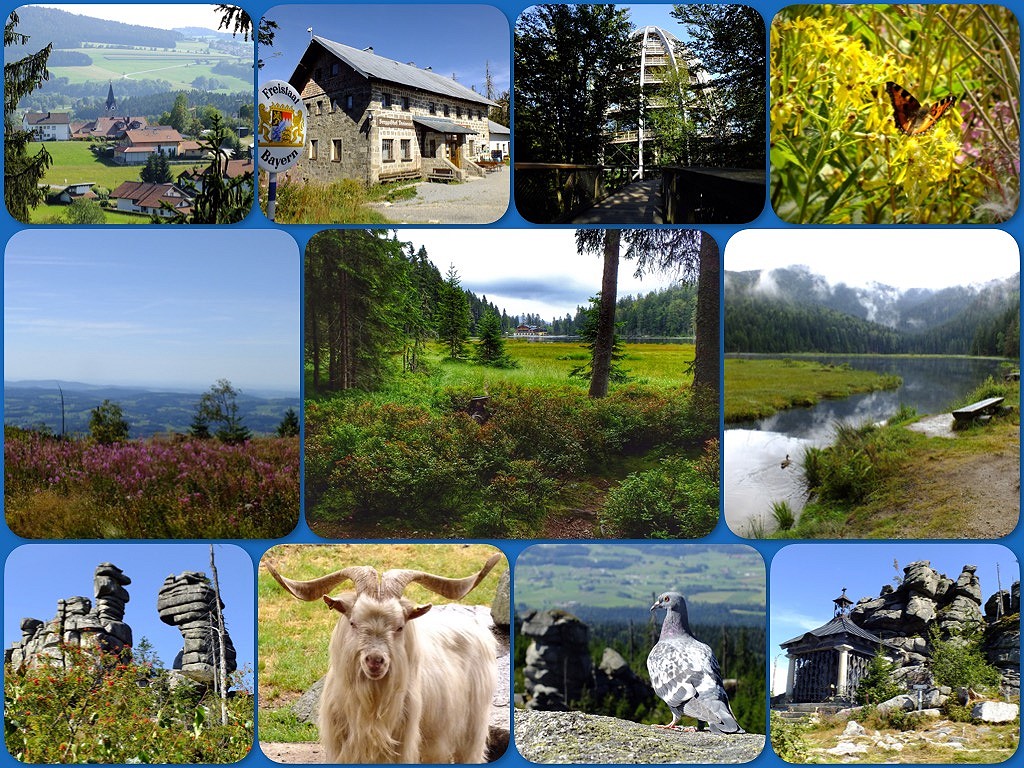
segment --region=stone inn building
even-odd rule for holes
[[[427,178],[433,180],[462,180],[468,175],[484,175],[484,170],[474,161],[490,158],[488,108],[497,104],[450,78],[409,63],[402,63],[374,54],[372,47],[360,50],[314,35],[289,81],[301,95],[307,110],[307,149],[291,174],[303,179],[330,183],[348,177],[372,183],[410,178]]]

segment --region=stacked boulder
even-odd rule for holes
[[[617,700],[626,700],[635,705],[651,697],[653,693],[649,685],[630,668],[626,660],[613,649],[605,648],[600,665],[595,669],[589,654],[589,628],[574,615],[559,610],[531,611],[524,615],[520,633],[532,640],[527,649],[524,671],[524,682],[528,709],[551,711],[566,711],[572,702],[578,701],[587,693],[598,702],[610,695]]]
[[[81,595],[57,601],[57,615],[47,623],[34,618],[23,618],[21,624],[22,638],[5,651],[4,661],[13,665],[16,669],[42,666],[50,660],[63,658],[66,647],[73,647],[108,653],[118,653],[132,645],[132,629],[124,621],[125,606],[130,598],[125,587],[132,582],[120,568],[110,563],[102,563],[97,566],[94,576],[94,601]]]
[[[166,578],[158,593],[157,606],[160,619],[165,623],[177,627],[183,636],[184,647],[176,656],[172,668],[179,671],[184,677],[196,683],[211,685],[215,678],[220,651],[220,642],[217,630],[217,600],[215,592],[206,575],[201,572],[187,571],[177,576],[171,575]],[[234,672],[237,666],[235,650],[229,635],[225,632],[224,642],[227,673]]]
[[[904,568],[904,576],[899,586],[883,585],[878,597],[861,599],[851,610],[850,617],[858,625],[878,635],[901,655],[897,677],[909,685],[931,683],[930,676],[925,665],[931,654],[929,634],[935,626],[943,638],[956,638],[963,633],[985,628],[984,649],[989,659],[1003,674],[1003,690],[1010,695],[1019,695],[1019,581],[1008,591],[998,592],[983,604],[981,586],[974,565],[965,565],[955,581],[935,571],[927,560],[912,562]],[[925,692],[924,697],[932,699],[935,707],[951,692],[937,690]]]

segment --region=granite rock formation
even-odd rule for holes
[[[599,665],[595,668],[589,653],[589,628],[575,616],[564,611],[532,611],[524,615],[520,633],[532,639],[526,653],[524,680],[528,709],[544,711],[566,711],[572,702],[579,701],[587,693],[593,700],[601,701],[608,696],[634,704],[653,698],[653,692],[649,685],[631,669],[625,659],[613,649],[605,648]]]
[[[215,677],[220,650],[217,628],[217,600],[213,587],[203,572],[186,571],[177,576],[171,575],[166,578],[157,596],[157,609],[162,622],[179,628],[185,644],[176,657],[171,667],[195,683],[211,684]],[[237,669],[236,654],[229,635],[225,631],[225,654],[228,674]]]
[[[983,647],[990,662],[1002,672],[1004,693],[1019,696],[1020,634],[1019,630],[1020,582],[1014,583],[1010,589],[997,592],[984,601],[982,589],[974,565],[965,565],[955,580],[935,571],[927,560],[912,562],[904,568],[904,576],[899,586],[883,585],[877,598],[863,597],[851,610],[850,617],[858,625],[876,634],[901,653],[899,676],[908,683],[930,683],[925,665],[931,655],[930,634],[936,627],[943,638],[957,638],[962,632],[984,629]]]
[[[108,653],[118,653],[132,645],[132,629],[124,621],[125,606],[130,598],[125,587],[132,582],[120,568],[110,563],[101,563],[96,568],[93,585],[94,600],[81,596],[57,600],[57,612],[54,618],[46,622],[33,618],[23,618],[21,624],[22,638],[5,651],[4,661],[17,668],[41,666],[49,661],[62,658],[67,646]]]

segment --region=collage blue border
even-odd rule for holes
[[[765,560],[766,582],[769,586],[768,600],[770,605],[770,564],[775,555],[788,542],[741,539],[728,530],[723,515],[715,531],[700,543],[747,544],[755,548]],[[716,239],[724,256],[730,237],[739,230],[766,228],[774,229],[799,228],[782,222],[771,209],[766,196],[766,208],[755,221],[743,226],[731,225],[711,225],[700,227]],[[296,529],[285,538],[276,540],[230,541],[248,552],[255,566],[263,554],[272,546],[284,543],[321,543],[325,540],[313,536],[303,518]],[[511,31],[519,14],[534,3],[501,1],[485,3],[454,0],[442,0],[443,4],[458,5],[492,5],[501,10],[509,22],[511,52]],[[292,235],[301,254],[309,238],[325,227],[309,225],[276,226]],[[497,222],[485,228],[535,228],[517,214],[510,190],[510,204],[508,212]],[[528,546],[542,540],[482,541],[499,546],[505,553],[513,567],[517,556]],[[1020,209],[1004,224],[990,228],[1004,230],[1012,235],[1020,248],[1024,231]],[[14,233],[27,228],[13,220],[4,208],[0,206],[0,228],[5,246]],[[745,3],[761,12],[765,19],[767,30],[775,14],[790,3],[754,1]],[[4,559],[16,547],[29,542],[14,535],[5,526],[0,526],[0,544]],[[279,765],[267,758],[255,744],[254,749],[240,764],[249,768],[270,768]],[[1010,536],[992,541],[1009,547],[1019,560],[1024,547],[1024,536],[1019,525]],[[253,212],[237,226],[248,229],[276,228],[255,207]],[[779,768],[788,764],[776,757],[769,745],[750,766]],[[268,9],[288,3],[266,2],[235,2],[245,8],[254,19],[260,18]],[[532,765],[511,748],[496,764],[504,768]],[[4,750],[0,750],[0,767],[21,765]],[[392,3],[385,0],[374,5],[411,4],[433,5],[439,3],[418,3],[414,0],[400,0]],[[4,4],[4,19],[14,9],[27,3],[19,2]],[[409,225],[401,227],[402,231],[437,227]],[[318,0],[306,0],[311,4],[333,5],[342,4]],[[636,5],[668,5],[668,3],[620,3],[625,6]],[[515,157],[514,96],[513,91],[513,145],[512,156]],[[977,227],[950,225],[960,229],[971,229]],[[295,266],[301,279],[301,262]],[[1021,11],[1015,11],[1020,24]],[[253,633],[257,625],[253,616]],[[844,541],[844,546],[856,546]],[[1021,761],[1018,755],[1012,762]],[[67,542],[67,546],[74,546],[74,542]],[[301,325],[295,332],[301,334]],[[136,543],[130,540],[118,543]],[[881,229],[887,228],[875,226],[870,228]],[[950,226],[928,229],[944,229]],[[61,3],[70,6],[76,3]],[[846,227],[831,227],[838,230]],[[766,652],[769,662],[771,654]]]

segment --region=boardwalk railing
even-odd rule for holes
[[[764,171],[740,169],[662,166],[663,219],[668,224],[713,223],[746,223],[758,217],[764,207],[766,183]]]
[[[524,218],[534,223],[562,223],[590,207],[629,181],[631,169],[590,165],[534,163],[518,163],[514,165],[515,178],[514,183],[516,208]]]

